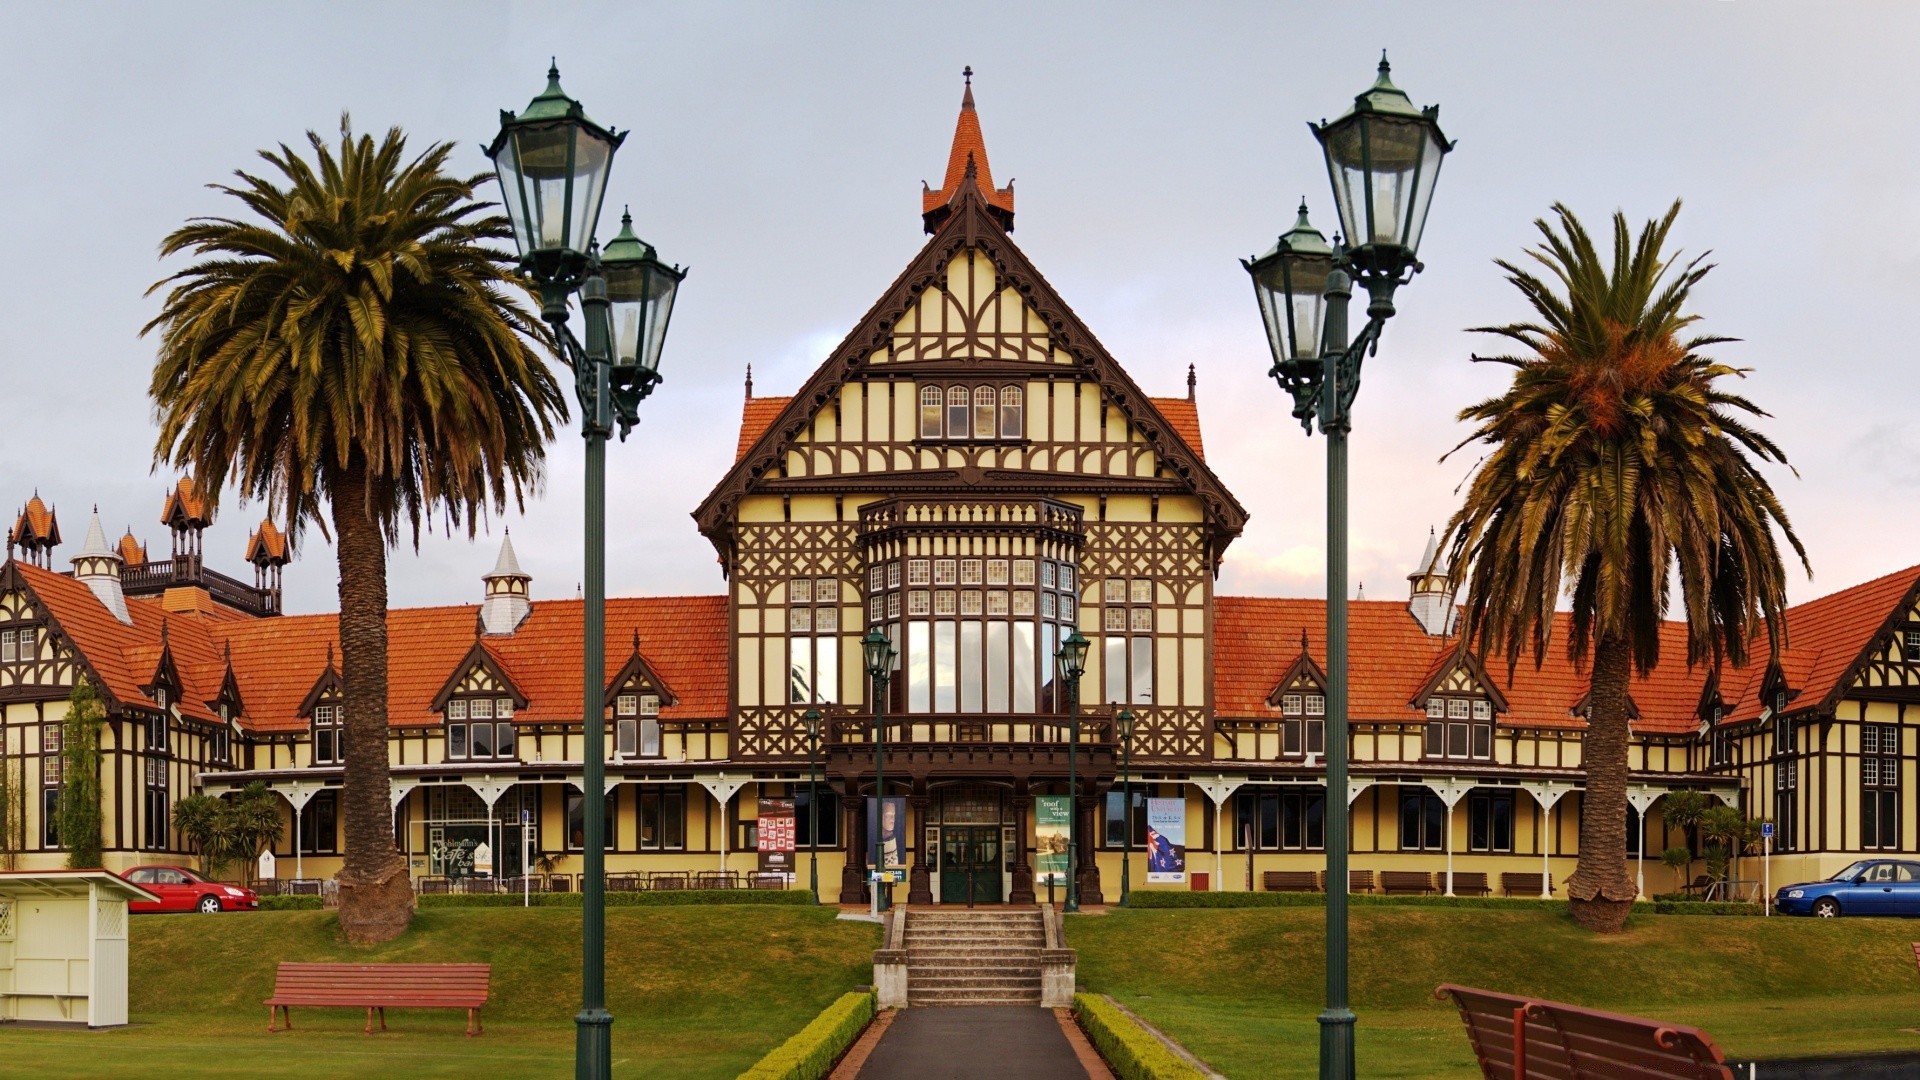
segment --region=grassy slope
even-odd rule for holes
[[[107,1033],[0,1029],[0,1075],[48,1077],[331,1077],[373,1072],[401,1076],[570,1076],[579,985],[580,915],[576,909],[423,909],[406,936],[366,951],[342,943],[330,912],[275,912],[222,916],[141,916],[133,921],[130,983],[132,1027]],[[732,1078],[846,990],[871,981],[870,952],[877,944],[877,926],[835,921],[833,908],[715,906],[608,909],[608,1004],[616,1019],[613,1029],[616,1075]],[[364,1014],[349,1010],[294,1009],[295,1033],[267,1035],[265,1006],[276,964],[280,960],[492,963],[492,1004],[482,1013],[486,1034],[465,1039],[463,1012],[390,1012],[390,1032],[369,1039],[360,1035]]]
[[[1627,935],[1603,939],[1578,930],[1562,914],[1357,906],[1352,913],[1351,980],[1362,1074],[1371,1077],[1474,1077],[1478,1075],[1452,1005],[1431,999],[1434,986],[1450,981],[1701,1025],[1731,1054],[1776,1056],[1865,1049],[1920,1049],[1920,1006],[1911,947],[1920,930],[1909,922],[1886,919],[1815,920],[1638,916]],[[1068,920],[1070,943],[1079,949],[1081,987],[1114,995],[1235,1080],[1312,1075],[1317,1052],[1317,1013],[1323,1000],[1323,909],[1123,911]]]

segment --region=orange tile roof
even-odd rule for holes
[[[207,502],[191,477],[182,477],[168,495],[159,518],[161,523],[171,525],[177,516],[184,517],[188,522],[204,524],[210,521]]]
[[[1798,605],[1787,611],[1788,646],[1781,658],[1781,670],[1791,691],[1798,692],[1789,702],[1789,710],[1829,703],[1844,684],[1854,663],[1902,602],[1920,588],[1920,566],[1913,566]],[[1765,703],[1759,699],[1767,667],[1764,638],[1756,648],[1755,662],[1740,670],[1722,675],[1721,696],[1728,706],[1724,722],[1737,723],[1756,718]]]
[[[202,626],[189,618],[170,617],[160,605],[140,598],[126,601],[132,625],[120,623],[86,585],[69,577],[17,561],[13,565],[96,674],[110,698],[126,705],[152,708],[155,703],[141,687],[152,678],[164,645],[171,653],[182,682],[180,708],[184,715],[208,721],[214,718],[205,701],[218,695],[220,667],[218,651]],[[215,668],[210,683],[205,673],[209,667]],[[162,641],[162,626],[167,629],[166,641]]]
[[[736,451],[736,463],[743,459],[751,448],[774,422],[792,400],[792,396],[749,398],[745,400]]]
[[[725,597],[608,598],[606,624],[607,669],[616,672],[631,654],[633,634],[638,630],[643,658],[678,695],[675,703],[661,708],[664,719],[725,719],[728,714],[728,676]],[[338,667],[337,615],[286,616],[208,627],[211,636],[230,644],[247,726],[263,732],[304,729],[299,707],[325,670],[330,645]],[[582,601],[573,600],[536,601],[526,621],[511,635],[479,639],[529,702],[515,717],[521,723],[567,722],[581,716]],[[389,724],[396,727],[426,726],[440,722],[428,707],[476,642],[478,606],[397,609],[389,613]]]
[[[1205,461],[1205,455],[1197,406],[1197,402],[1187,398],[1150,398],[1151,403],[1158,409],[1175,431],[1188,445],[1201,460]]]
[[[59,542],[57,518],[36,492],[26,504],[17,519],[13,532],[16,539],[23,541],[29,538]]]
[[[264,560],[275,561],[284,561],[288,558],[286,538],[270,519],[263,519],[257,530],[251,533],[245,550],[244,559],[251,564]]]
[[[130,566],[143,565],[147,560],[147,548],[132,533],[130,528],[117,543],[116,550],[125,565]]]
[[[1014,211],[1014,194],[1011,185],[1004,189],[994,189],[983,136],[970,85],[971,69],[967,70],[967,82],[941,188],[923,190],[923,214],[947,204],[957,195],[966,178],[969,161],[974,165],[976,185],[988,204],[1010,213]]]

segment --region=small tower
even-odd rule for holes
[[[173,541],[173,576],[176,581],[198,582],[203,563],[202,534],[212,519],[208,506],[191,477],[183,477],[169,493],[163,506],[161,522],[171,530]]]
[[[963,72],[965,87],[942,187],[934,190],[923,184],[923,220],[926,232],[933,233],[952,212],[954,202],[968,189],[973,189],[985,203],[989,215],[1007,231],[1013,231],[1014,194],[1011,182],[1004,188],[994,188],[981,128],[971,89],[971,66]]]
[[[147,550],[144,544],[136,538],[129,527],[121,539],[115,545],[116,551],[121,558],[125,567],[143,566],[147,560]]]
[[[245,553],[245,560],[255,567],[256,575],[255,588],[260,596],[263,608],[270,614],[279,614],[282,609],[281,571],[291,560],[286,537],[269,518],[263,518],[257,530],[250,534]]]
[[[19,514],[12,533],[13,543],[23,551],[27,562],[51,570],[51,554],[54,547],[61,543],[56,511],[49,509],[36,491]]]
[[[1430,528],[1430,536],[1416,571],[1408,576],[1410,588],[1409,612],[1430,636],[1446,636],[1451,633],[1454,616],[1454,587],[1449,570],[1440,569],[1436,534]]]
[[[482,631],[487,635],[511,635],[529,615],[531,607],[529,589],[530,577],[521,570],[508,531],[505,536],[494,569],[483,577],[485,596],[480,615]]]
[[[87,586],[119,622],[130,625],[132,621],[128,611],[121,583],[123,564],[122,556],[107,543],[96,506],[81,552],[72,559],[72,576]]]

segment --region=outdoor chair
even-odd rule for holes
[[[648,877],[649,887],[654,890],[684,890],[689,888],[689,875],[683,871],[656,871],[650,873]]]
[[[786,874],[779,872],[756,872],[751,877],[750,888],[758,890],[784,890],[787,886]]]
[[[694,887],[698,889],[731,889],[737,887],[737,879],[733,871],[702,871],[695,874]]]
[[[1371,893],[1374,888],[1374,872],[1370,870],[1349,870],[1349,893]]]
[[[445,876],[422,876],[417,883],[419,893],[423,895],[444,895],[452,892],[452,881]]]

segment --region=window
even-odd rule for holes
[[[342,706],[335,704],[322,704],[314,707],[311,719],[313,752],[312,761],[315,765],[339,764],[344,761],[344,736]]]
[[[947,411],[946,434],[948,438],[965,438],[969,433],[969,394],[966,387],[955,386],[947,390]]]
[[[923,387],[921,391],[920,438],[938,438],[943,434],[942,415],[942,392],[939,387]]]
[[[1101,596],[1104,606],[1102,625],[1105,635],[1105,700],[1110,703],[1153,704],[1154,648],[1153,582],[1151,578],[1107,578],[1103,583]]]
[[[1908,662],[1920,662],[1920,629],[1911,629],[1904,632],[1904,659]],[[22,631],[24,635],[32,631]]]
[[[1018,385],[1001,386],[971,384],[948,386],[922,386],[919,392],[919,438],[924,439],[1018,439],[1024,437],[1024,390]]]
[[[43,836],[42,846],[46,848],[56,848],[60,846],[57,824],[59,790],[57,786],[43,789],[42,810]]]
[[[1124,811],[1126,794],[1123,790],[1109,790],[1104,801],[1101,842],[1104,847],[1116,849],[1126,845],[1129,821]],[[1149,795],[1146,785],[1136,785],[1132,791],[1131,845],[1134,850],[1143,850],[1147,843],[1146,801]]]
[[[1901,761],[1900,730],[1899,725],[1863,724],[1861,736],[1861,775],[1862,779],[1861,846],[1866,849],[1895,850],[1899,845],[1899,834]]]
[[[636,788],[638,836],[638,845],[641,850],[682,850],[685,846],[685,791],[679,787],[643,787]]]
[[[1774,849],[1779,852],[1794,851],[1796,846],[1797,802],[1797,763],[1791,757],[1776,762],[1774,770],[1775,790],[1774,804],[1775,840]]]
[[[168,717],[162,713],[149,716],[146,723],[146,740],[148,750],[164,753],[168,752]],[[165,708],[165,690],[155,691],[156,700]]]
[[[1403,790],[1401,798],[1401,851],[1436,851],[1445,849],[1446,806],[1436,795],[1424,789]]]
[[[1475,792],[1468,794],[1469,812],[1469,850],[1476,852],[1511,852],[1513,848],[1514,795],[1510,792]],[[1634,832],[1630,826],[1629,837]]]
[[[1325,698],[1320,694],[1288,693],[1282,696],[1282,747],[1284,755],[1321,754],[1325,749]]]
[[[13,662],[17,661],[16,644],[16,630],[9,629],[0,632],[0,662]]]
[[[567,850],[572,851],[584,851],[584,794],[567,787],[566,805],[567,809]],[[604,849],[611,851],[615,848],[616,830],[617,788],[608,788],[603,801],[604,816],[603,827]]]
[[[997,430],[996,405],[998,396],[994,388],[989,386],[979,386],[974,389],[974,403],[972,437],[979,439],[990,439],[995,437]]]
[[[788,591],[789,702],[796,704],[831,704],[839,701],[839,612],[840,582],[833,578],[810,579],[800,578],[791,580]]]
[[[660,757],[659,698],[657,694],[624,694],[617,699],[616,716],[616,755],[620,757]]]
[[[794,793],[796,844],[797,848],[806,848],[813,844],[825,850],[839,845],[839,815],[836,811],[838,799],[828,791],[822,790],[817,803],[812,802],[808,791],[800,789]]]
[[[1424,739],[1425,756],[1461,759],[1488,759],[1492,757],[1492,711],[1490,703],[1484,700],[1456,697],[1436,698],[1427,700]]]
[[[162,851],[171,849],[168,817],[171,803],[168,791],[168,763],[162,758],[149,757],[144,759],[144,800],[143,845],[146,850]]]
[[[1253,850],[1324,850],[1324,790],[1316,788],[1256,788],[1246,787],[1235,794],[1235,829],[1232,839],[1233,850],[1244,851],[1251,842]]]
[[[1024,436],[1023,408],[1023,390],[1017,386],[1005,386],[1000,391],[999,436],[1004,439],[1016,439]],[[1909,634],[1909,648],[1911,652],[1915,647],[1912,643],[1917,635]]]
[[[338,793],[333,790],[325,790],[315,794],[299,814],[301,852],[325,854],[337,852]]]
[[[907,713],[1021,713],[1066,711],[1065,696],[1055,692],[1055,652],[1077,617],[1076,568],[1068,559],[969,557],[896,559],[887,563],[885,597],[869,597],[869,614],[876,625],[885,625],[897,651],[894,708]],[[789,634],[793,702],[838,700],[837,610],[818,607],[813,637]],[[822,627],[819,616],[831,611],[835,620]],[[1125,678],[1128,662],[1123,653],[1120,672]]]
[[[515,711],[512,699],[473,698],[447,701],[445,708],[446,754],[449,759],[510,759],[516,756],[516,734],[511,719]],[[469,722],[457,722],[463,718]]]

